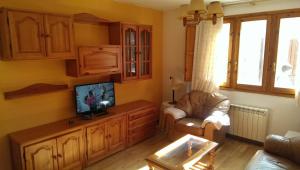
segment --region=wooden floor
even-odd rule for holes
[[[171,142],[162,134],[158,134],[158,135],[134,146],[111,156],[87,168],[87,170],[148,170],[146,162],[144,159],[156,151],[165,146]],[[214,166],[216,170],[243,170],[247,163],[255,153],[260,147],[251,144],[245,143],[231,139],[227,139],[224,145],[219,148],[216,153],[216,158]]]

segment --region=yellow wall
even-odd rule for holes
[[[64,61],[18,61],[8,62],[0,61],[0,165],[0,169],[7,170],[11,169],[11,164],[8,139],[7,134],[19,130],[67,118],[75,115],[72,94],[72,90],[45,94],[12,100],[4,100],[3,92],[18,89],[36,83],[65,83],[72,84],[79,81],[87,83],[97,81],[98,77],[78,80],[65,75],[65,68]],[[50,12],[66,14],[71,14],[85,12],[91,13],[111,20],[153,25],[153,78],[150,80],[137,81],[120,84],[116,84],[116,102],[119,104],[139,99],[145,99],[156,102],[158,104],[161,102],[162,90],[162,12],[139,7],[131,5],[114,2],[111,0],[0,0],[0,7],[3,6],[13,8],[27,9],[44,12]],[[90,32],[82,32],[82,34],[90,34]]]

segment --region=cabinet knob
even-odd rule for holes
[[[54,158],[52,159],[57,159],[57,156],[55,155],[51,156]]]
[[[57,155],[59,156],[57,157],[62,158],[62,155],[60,154]]]

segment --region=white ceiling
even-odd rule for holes
[[[181,5],[185,4],[189,4],[190,2],[190,0],[116,0],[114,1],[120,2],[134,4],[138,6],[146,7],[155,9],[160,10],[167,10],[176,8],[180,6]],[[239,2],[244,0],[219,0],[220,2],[225,3],[235,2],[237,1]],[[205,0],[206,3],[212,2],[217,0]],[[245,0],[248,1],[250,0]]]

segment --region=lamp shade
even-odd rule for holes
[[[212,17],[214,14],[218,17],[222,17],[224,16],[224,12],[221,4],[219,1],[213,1],[215,2],[211,2],[208,6],[208,18],[212,18]]]
[[[171,83],[171,88],[172,90],[176,90],[180,88],[184,83],[184,82],[176,78],[172,77],[170,77]]]
[[[202,14],[207,12],[205,2],[204,4],[204,0],[191,0],[191,4],[189,5],[188,14],[192,15],[193,14],[196,12],[198,12],[198,13]]]
[[[183,4],[185,5],[181,5],[179,9],[180,11],[180,16],[178,16],[178,19],[183,19],[184,17],[188,17],[188,6],[190,5],[186,4]]]

